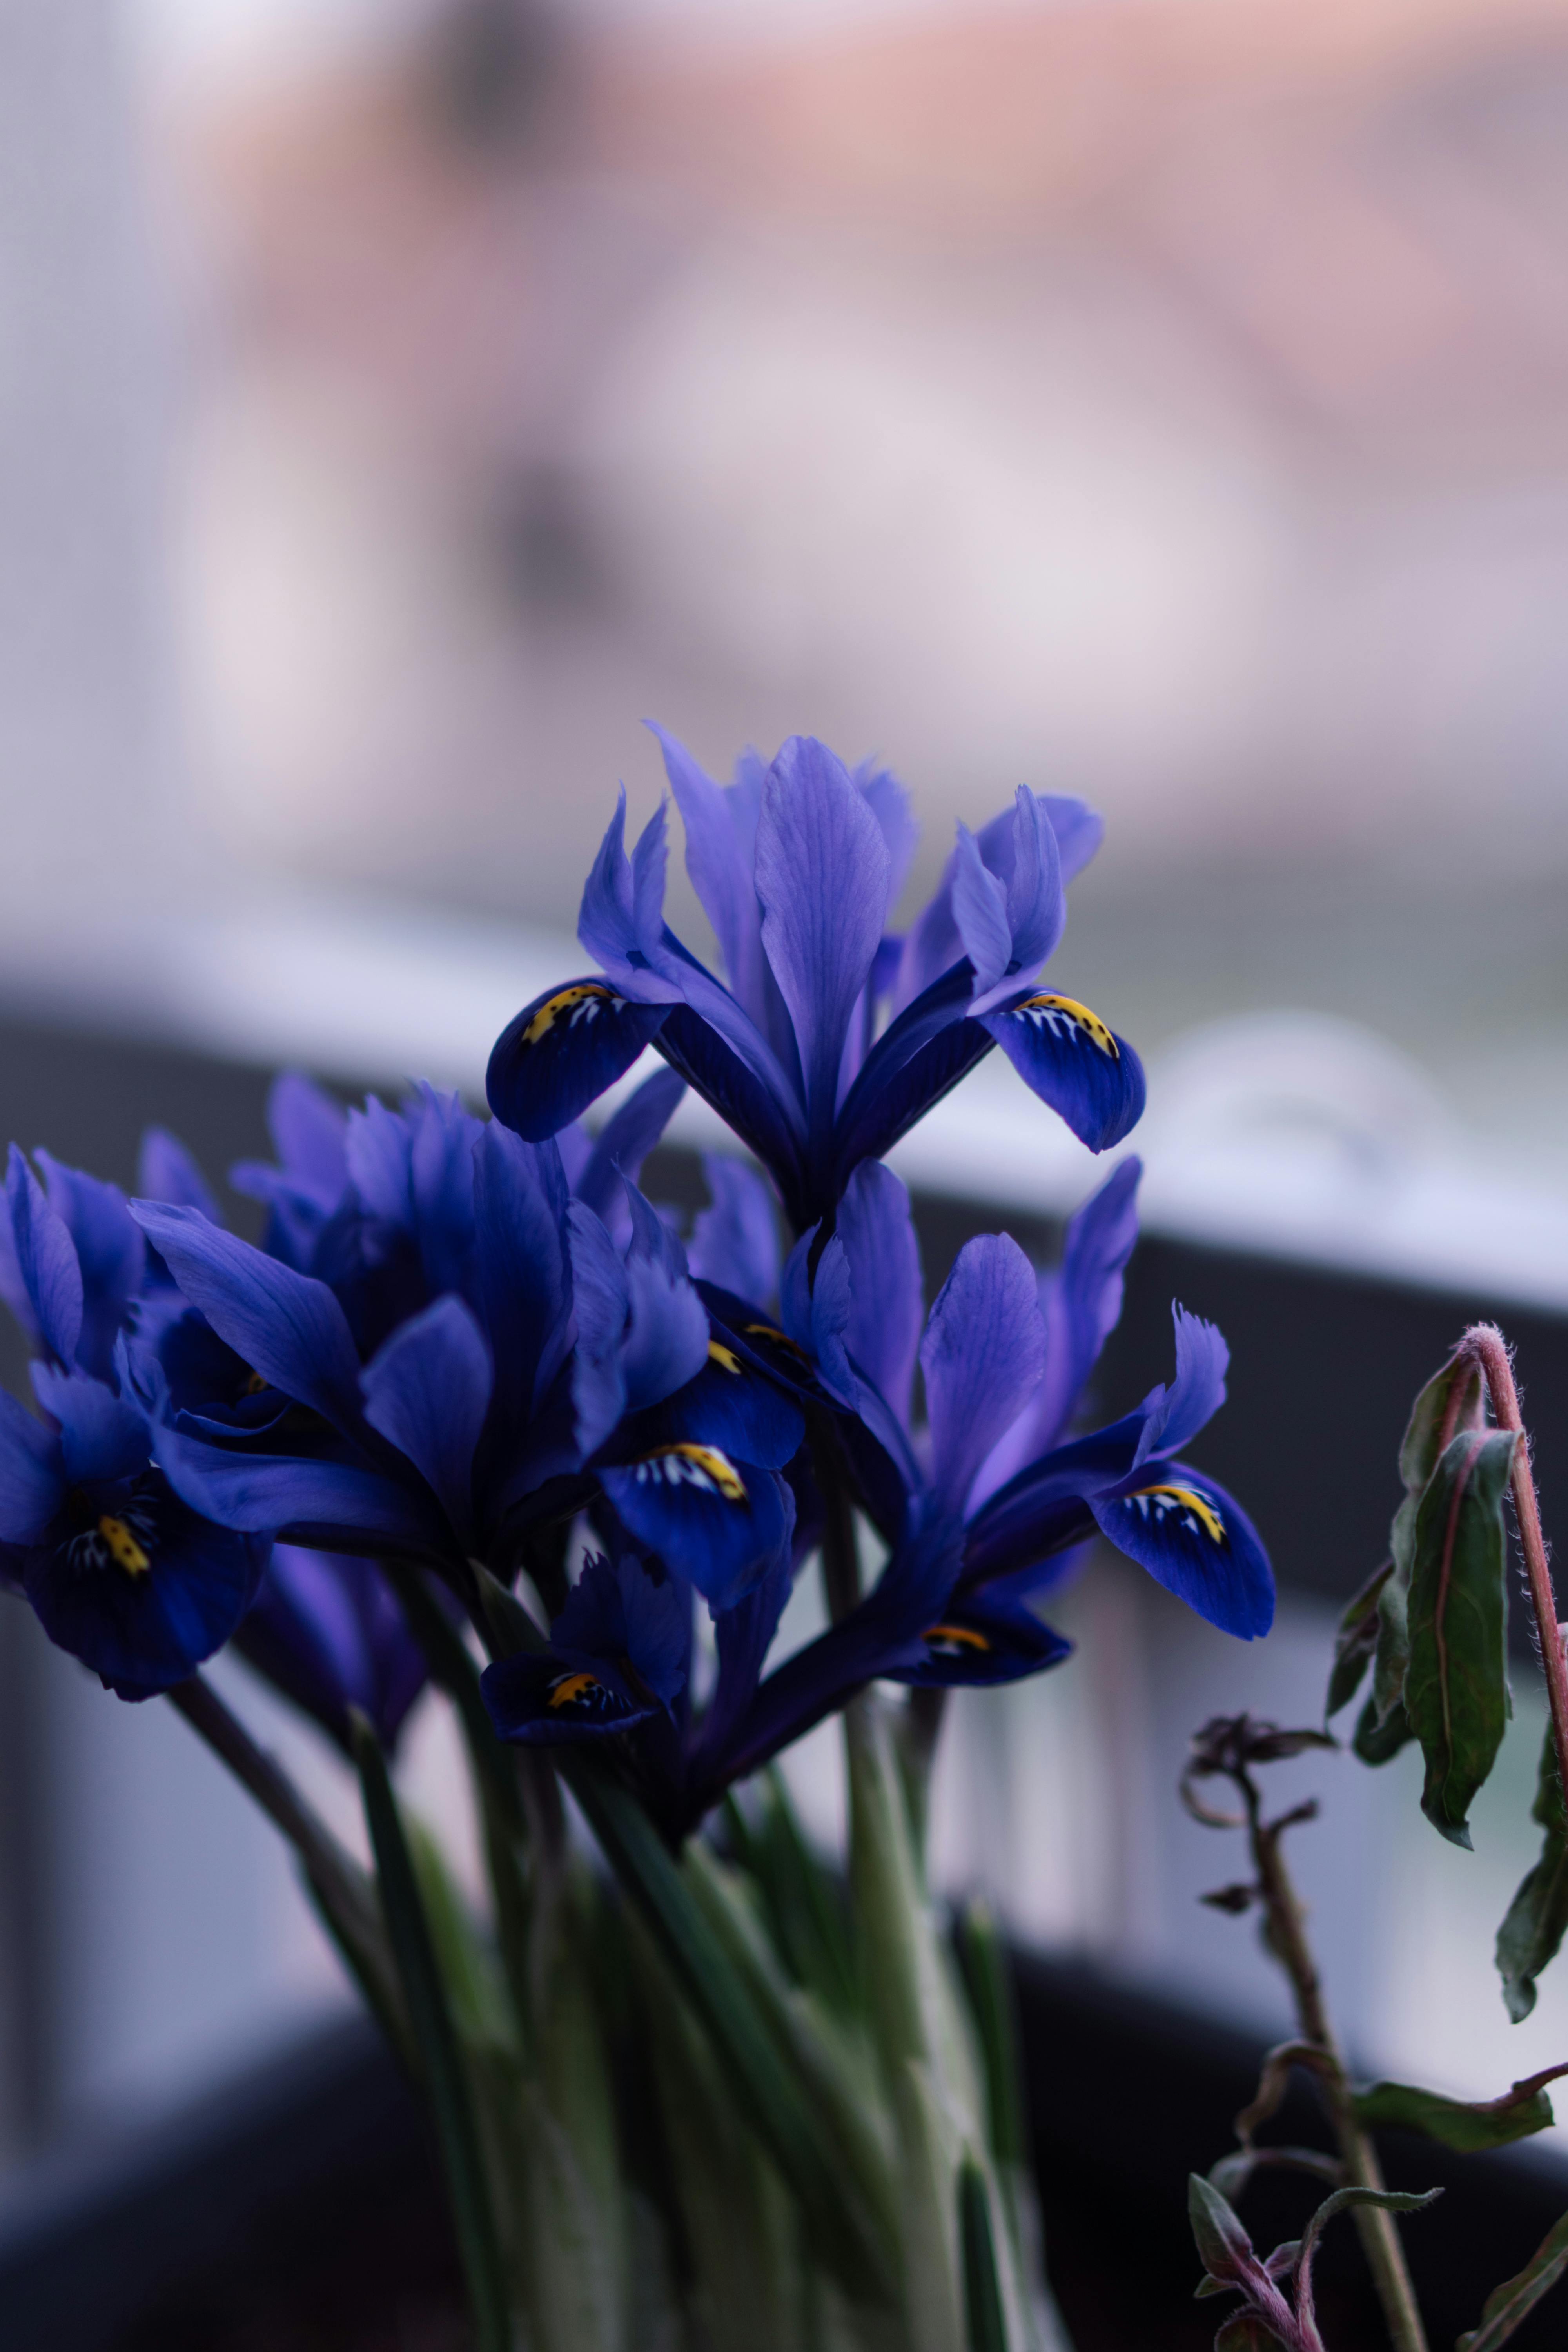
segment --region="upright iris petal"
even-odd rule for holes
[[[384,1748],[393,1750],[407,1717],[429,1679],[425,1658],[380,1565],[373,1559],[321,1552],[279,1544],[253,1603],[235,1634],[235,1645],[251,1666],[317,1722],[346,1750],[351,1747],[349,1709],[355,1706],[370,1719]]]
[[[548,1653],[516,1655],[490,1665],[481,1677],[481,1692],[500,1737],[526,1745],[553,1745],[628,1731],[668,1708],[685,1684],[689,1637],[688,1605],[677,1582],[628,1551],[613,1565],[601,1555],[588,1560],[553,1626]]]

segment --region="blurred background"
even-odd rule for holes
[[[478,1091],[490,1039],[524,998],[567,969],[580,881],[623,779],[640,820],[661,783],[646,717],[675,728],[713,770],[798,728],[898,769],[926,827],[910,903],[932,887],[958,820],[983,821],[1023,782],[1089,798],[1110,824],[1052,974],[1149,1052],[1150,1223],[1176,1244],[1235,1251],[1362,1286],[1366,1366],[1414,1294],[1537,1313],[1546,1350],[1568,1290],[1568,0],[0,0],[0,1103],[6,1128],[129,1181],[130,1132],[95,1150],[93,1118],[126,1074],[213,1159],[260,1144],[260,1067],[292,1057],[350,1087],[421,1074]],[[47,1791],[10,1829],[13,1901],[48,1930],[12,1936],[0,2139],[19,2154],[70,2126],[170,2098],[341,1997],[281,1858],[155,1710],[119,1709],[28,1643],[11,1611],[13,1786]],[[1169,1792],[1187,1728],[1215,1706],[1311,1713],[1330,1618],[1304,1567],[1279,1638],[1245,1657],[1110,1572],[1074,1598],[1082,1664],[992,1708],[955,1747],[942,1836],[949,1882],[988,1877],[1027,1936],[1272,2025],[1279,2001],[1247,1927],[1194,1909],[1234,1860],[1176,1820]],[[1527,1661],[1495,1840],[1474,1865],[1416,1822],[1409,1778],[1332,1766],[1347,1843],[1317,1884],[1346,2021],[1379,2064],[1426,2068],[1458,1994],[1496,2025],[1448,2042],[1436,2072],[1485,2093],[1554,2056],[1568,2000],[1510,2037],[1489,1980],[1490,1932],[1530,1853],[1521,1821],[1537,1732]],[[988,1066],[902,1154],[926,1194],[1049,1221],[1087,1190],[1092,1167]],[[411,1778],[438,1809],[450,1764],[430,1731]],[[962,1826],[976,1787],[994,1791],[984,1853]],[[1391,1488],[1397,1407],[1367,1435]],[[684,877],[672,866],[672,919],[702,939]],[[1277,1432],[1276,1482],[1310,1428]]]

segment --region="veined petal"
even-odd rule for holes
[[[524,1007],[497,1039],[487,1070],[486,1095],[496,1118],[528,1141],[542,1142],[576,1118],[626,1070],[657,1035],[668,1010],[668,1002],[641,1003],[595,974],[552,988]]]
[[[1005,1427],[1039,1381],[1044,1357],[1044,1338],[1033,1271],[1017,1244],[1005,1235],[980,1235],[964,1245],[932,1309],[921,1351],[931,1433],[933,1487],[950,1508],[959,1513],[998,1427]]]
[[[466,1302],[447,1295],[394,1333],[361,1376],[367,1420],[414,1464],[438,1498],[460,1540],[473,1532],[473,1475],[475,1457],[490,1400],[494,1374],[486,1339]]]
[[[71,1234],[81,1276],[83,1301],[82,1325],[76,1353],[76,1361],[97,1379],[111,1377],[114,1344],[142,1286],[146,1247],[119,1188],[65,1165],[42,1150],[35,1156],[44,1171],[49,1203]]]
[[[850,1286],[847,1345],[853,1361],[871,1381],[907,1429],[910,1416],[913,1375],[922,1321],[923,1297],[920,1250],[911,1218],[908,1191],[900,1179],[879,1162],[864,1162],[851,1174],[839,1206],[837,1230],[847,1257]]]
[[[531,1746],[574,1744],[628,1731],[662,1711],[657,1700],[629,1698],[607,1674],[553,1654],[521,1653],[489,1664],[480,1676],[480,1693],[497,1736],[510,1742]]]
[[[572,1361],[572,1392],[577,1444],[584,1459],[597,1451],[619,1423],[626,1402],[623,1355],[630,1295],[625,1265],[602,1222],[583,1202],[571,1204],[568,1224],[576,1340]]]
[[[620,1201],[622,1178],[637,1184],[646,1158],[658,1143],[687,1089],[680,1074],[667,1066],[644,1081],[605,1125],[578,1181],[572,1187],[576,1195],[603,1218]]]
[[[994,1042],[987,1027],[966,1017],[973,971],[965,957],[900,1015],[872,1048],[839,1114],[835,1149],[835,1182],[841,1188],[859,1162],[880,1157],[992,1050]]]
[[[146,1467],[151,1452],[150,1431],[144,1415],[101,1382],[81,1372],[64,1373],[39,1362],[30,1367],[33,1385],[42,1408],[60,1425],[60,1456],[67,1478],[73,1484],[129,1478]]]
[[[1043,1376],[1033,1398],[986,1460],[970,1498],[972,1510],[1057,1443],[1071,1418],[1089,1374],[1121,1309],[1124,1269],[1137,1237],[1136,1189],[1142,1171],[1140,1160],[1130,1157],[1068,1222],[1060,1267],[1040,1278],[1039,1300],[1046,1330],[1046,1357]]]
[[[563,1169],[553,1143],[528,1144],[499,1123],[483,1127],[474,1148],[474,1189],[478,1282],[492,1362],[498,1418],[509,1428],[522,1428],[561,1369],[570,1344],[571,1281],[566,1243],[568,1200]]]
[[[33,1341],[64,1365],[75,1363],[83,1325],[83,1280],[75,1245],[63,1220],[48,1202],[17,1146],[11,1146],[6,1190],[11,1246],[4,1273],[15,1266],[15,1277],[7,1283],[7,1301]]]
[[[157,1459],[171,1486],[204,1517],[242,1531],[286,1535],[312,1549],[376,1550],[422,1558],[444,1556],[450,1549],[451,1537],[434,1501],[363,1462],[231,1451],[165,1427],[157,1433]]]
[[[684,823],[687,871],[716,936],[732,994],[759,1027],[765,1030],[766,967],[762,947],[761,911],[754,882],[755,809],[707,775],[681,743],[661,727],[649,723],[660,746],[666,772]]]
[[[756,888],[763,908],[763,936],[768,961],[790,1013],[800,1052],[809,1127],[824,1142],[830,1130],[847,1025],[876,955],[888,913],[891,860],[880,824],[837,758],[815,739],[793,737],[784,744],[768,773],[757,835]]]
[[[909,793],[894,774],[870,757],[858,763],[851,778],[876,818],[889,852],[889,866],[888,901],[889,908],[895,906],[908,876],[918,846],[920,828],[911,810]]]
[[[721,1756],[755,1696],[765,1659],[793,1588],[791,1563],[784,1559],[754,1589],[731,1608],[718,1613],[713,1621],[719,1670],[713,1695],[700,1726],[691,1759],[692,1776],[700,1780],[710,1759]]]
[[[66,1478],[59,1439],[6,1391],[0,1390],[0,1542],[27,1546],[39,1539],[65,1497]]]
[[[941,1617],[921,1633],[924,1654],[916,1663],[892,1669],[888,1679],[921,1687],[992,1686],[1016,1681],[1062,1662],[1071,1652],[1073,1644],[1044,1622],[1023,1602],[977,1595],[956,1595],[944,1605]]]
[[[619,1677],[629,1668],[633,1684],[668,1706],[683,1686],[687,1678],[689,1648],[689,1599],[674,1579],[627,1551],[613,1564],[602,1556],[590,1557],[552,1627],[551,1648],[576,1664],[607,1664]]]
[[[1141,1463],[1157,1452],[1169,1455],[1183,1448],[1206,1423],[1226,1402],[1228,1347],[1217,1327],[1188,1313],[1178,1302],[1173,1302],[1176,1361],[1176,1377],[1169,1388],[1155,1391],[1135,1459]]]
[[[1064,887],[1090,862],[1103,842],[1104,820],[1077,797],[1047,794],[1037,796],[1047,817],[1058,845],[1060,878]]]
[[[627,1406],[634,1411],[656,1404],[696,1378],[708,1358],[709,1317],[687,1274],[683,1248],[635,1184],[624,1187],[632,1218],[632,1239],[625,1261],[629,1312],[624,1345],[624,1374]]]
[[[672,1008],[655,1041],[658,1052],[714,1109],[737,1136],[773,1174],[788,1206],[804,1197],[799,1143],[801,1114],[791,1087],[774,1088],[763,1078],[703,1017],[687,1006]]]
[[[952,912],[964,953],[973,969],[976,994],[990,989],[1007,973],[1013,962],[1011,933],[1005,885],[987,869],[975,837],[961,824],[954,855],[952,887]]]
[[[162,1128],[152,1127],[142,1136],[139,1160],[138,1188],[140,1195],[169,1205],[192,1207],[218,1225],[226,1222],[197,1162],[179,1139]]]
[[[1091,1150],[1101,1151],[1122,1140],[1142,1114],[1146,1088],[1142,1065],[1132,1049],[1088,1008],[1073,999],[1049,992],[1032,992],[1008,1006],[984,1013],[980,1023],[1007,1055],[1031,1089],[1058,1113],[1068,1126]]]
[[[361,1424],[357,1352],[342,1307],[326,1285],[286,1266],[211,1223],[197,1211],[138,1201],[131,1211],[168,1265],[184,1297],[203,1312],[222,1339],[270,1383],[351,1434]]]
[[[764,1179],[751,1166],[732,1157],[706,1153],[702,1164],[712,1204],[697,1214],[689,1256],[693,1279],[713,1283],[763,1311],[777,1296],[780,1275],[780,1245],[772,1197]]]
[[[760,1369],[753,1354],[730,1343],[721,1328],[709,1337],[705,1361],[695,1377],[627,1426],[616,1449],[641,1452],[656,1442],[685,1439],[717,1448],[725,1454],[772,1470],[784,1470],[799,1450],[805,1437],[805,1416],[800,1407],[787,1392]]]
[[[349,1181],[346,1150],[347,1115],[344,1107],[300,1071],[283,1071],[274,1082],[268,1097],[268,1121],[284,1174],[323,1212],[330,1212],[342,1198]]]
[[[1090,1509],[1106,1538],[1210,1622],[1239,1637],[1249,1639],[1267,1633],[1273,1621],[1275,1601],[1273,1573],[1258,1534],[1233,1498],[1212,1480],[1174,1460],[1146,1461],[1119,1492],[1090,1497]]]
[[[681,1441],[659,1445],[639,1460],[601,1473],[604,1490],[621,1524],[640,1546],[678,1568],[717,1610],[729,1608],[788,1555],[794,1519],[794,1495],[779,1475],[730,1457],[716,1448]]]
[[[625,852],[626,793],[621,787],[616,810],[584,887],[578,922],[578,939],[625,993],[651,1003],[670,1001],[676,992],[645,968],[650,940],[645,931],[652,898],[662,898],[664,816],[661,806],[638,840],[636,869]]]

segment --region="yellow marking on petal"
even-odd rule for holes
[[[690,1441],[679,1441],[639,1458],[635,1468],[651,1470],[671,1485],[712,1486],[725,1500],[742,1504],[748,1498],[745,1485],[728,1456],[719,1449]]]
[[[271,1385],[267,1377],[259,1371],[252,1370],[249,1373],[241,1393],[247,1396],[258,1394]]]
[[[1040,1013],[1047,1015],[1054,1013],[1062,1016],[1085,1034],[1101,1053],[1112,1059],[1120,1059],[1120,1047],[1109,1027],[1096,1013],[1078,1001],[1061,994],[1041,993],[1028,998],[1015,1009],[1019,1013]]]
[[[150,1556],[138,1541],[126,1522],[118,1517],[104,1514],[97,1522],[98,1530],[116,1564],[131,1575],[135,1576],[146,1572],[152,1565]]]
[[[534,1014],[523,1032],[522,1043],[526,1045],[534,1045],[550,1031],[560,1018],[588,1000],[614,1001],[615,992],[602,983],[584,982],[563,989],[548,999]]]
[[[744,1327],[745,1335],[763,1338],[786,1349],[804,1362],[810,1362],[805,1351],[779,1328],[763,1322],[752,1322]]]
[[[1219,1514],[1211,1502],[1193,1489],[1181,1486],[1162,1484],[1137,1490],[1126,1498],[1131,1503],[1144,1497],[1168,1498],[1171,1504],[1182,1506],[1198,1520],[1216,1546],[1226,1541],[1224,1525]]]
[[[733,1350],[717,1341],[710,1339],[708,1349],[709,1359],[731,1374],[739,1376],[742,1373],[742,1362]]]
[[[586,1691],[603,1687],[596,1676],[585,1672],[578,1672],[561,1677],[551,1688],[548,1704],[552,1708],[573,1704],[583,1696]]]
[[[988,1639],[972,1629],[959,1625],[942,1623],[927,1628],[921,1638],[928,1643],[944,1643],[961,1646],[966,1646],[982,1653],[988,1653],[993,1645]]]

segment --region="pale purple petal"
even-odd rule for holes
[[[893,773],[869,758],[858,764],[852,778],[876,817],[888,847],[889,858],[889,907],[896,905],[912,864],[919,839],[919,825],[912,814],[908,793]]]
[[[176,1138],[162,1128],[153,1127],[143,1133],[139,1159],[138,1189],[140,1195],[169,1204],[194,1207],[216,1224],[226,1222],[193,1154]]]
[[[684,823],[687,872],[717,936],[731,993],[757,1024],[764,1024],[764,962],[753,868],[758,793],[743,793],[739,783],[727,791],[708,776],[677,738],[650,722],[662,751],[666,771]]]
[[[18,1148],[11,1146],[6,1193],[12,1248],[7,1256],[16,1266],[15,1291],[7,1299],[31,1338],[65,1365],[74,1362],[81,1336],[84,1307],[83,1274],[68,1225],[50,1204]]]
[[[974,987],[977,993],[992,988],[1007,972],[1011,960],[1012,938],[1004,884],[988,869],[974,836],[961,824],[952,869],[952,898],[953,916],[963,949],[974,969]]]
[[[584,886],[578,923],[578,938],[611,980],[633,1001],[653,1003],[679,1001],[681,992],[667,979],[631,960],[645,953],[638,929],[639,912],[632,866],[625,853],[626,794],[622,786],[616,811]],[[648,837],[647,829],[638,845],[643,887],[646,895],[657,863],[643,847]]]
[[[702,1165],[713,1204],[697,1214],[689,1257],[693,1278],[715,1284],[751,1304],[765,1308],[777,1294],[780,1272],[780,1245],[773,1197],[764,1179],[749,1164],[724,1155],[705,1155]]]
[[[493,1375],[489,1348],[470,1308],[458,1297],[447,1295],[394,1332],[361,1376],[367,1420],[413,1463],[438,1497],[455,1531],[464,1538],[472,1531],[472,1465],[491,1396]]]
[[[815,739],[795,737],[784,744],[768,773],[757,837],[756,881],[764,910],[763,931],[768,960],[790,1013],[799,1047],[810,1125],[821,1134],[831,1126],[847,1028],[881,940],[888,909],[891,863],[879,824],[838,760]]]
[[[906,1188],[897,1175],[879,1161],[865,1161],[853,1172],[840,1203],[836,1229],[847,1258],[851,1292],[847,1340],[850,1354],[907,1428],[910,1415],[913,1373],[921,1333],[923,1306],[921,1258]]]
[[[960,1510],[997,1430],[1009,1425],[1039,1381],[1044,1360],[1044,1337],[1033,1270],[1016,1242],[1005,1235],[981,1235],[965,1244],[932,1309],[921,1351],[931,1435],[933,1486],[947,1508]]]
[[[1226,1401],[1228,1348],[1218,1328],[1173,1303],[1177,1373],[1169,1389],[1154,1391],[1135,1457],[1136,1465],[1156,1454],[1172,1454],[1180,1452]]]

